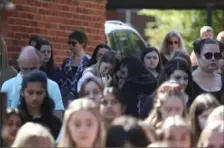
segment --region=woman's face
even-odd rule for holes
[[[42,106],[43,101],[46,96],[46,91],[42,83],[38,82],[28,82],[27,86],[24,90],[22,94],[24,96],[25,102],[28,108],[30,108],[35,109],[40,108],[41,104]]]
[[[164,135],[165,133],[163,141],[167,141],[172,143],[177,147],[189,147],[187,148],[191,147],[192,143],[191,145],[191,138],[190,129],[189,131],[188,127],[184,126],[176,127],[177,126],[173,126],[165,130]]]
[[[94,82],[92,81],[90,82],[85,86],[84,93],[83,97],[86,97],[93,100],[94,101],[99,104],[101,99],[103,95],[103,93],[99,86]]]
[[[99,67],[99,72],[102,77],[106,76],[107,75],[111,74],[114,68],[115,67],[111,64],[110,63],[102,62]]]
[[[127,66],[123,65],[122,64],[118,73],[117,72],[118,78],[118,87],[120,90],[123,86],[125,82],[125,81],[128,77],[128,70]]]
[[[174,81],[181,85],[186,89],[188,85],[188,74],[182,70],[176,70],[171,74],[169,79],[172,81]]]
[[[126,80],[128,77],[128,70],[127,66],[123,65],[121,65],[120,70],[120,78]]]
[[[105,53],[109,51],[107,48],[100,48],[97,53],[96,58],[97,56],[97,62],[102,58]]]
[[[144,60],[144,64],[147,69],[150,70],[154,69],[158,66],[159,62],[159,58],[158,54],[154,51],[153,52],[149,52],[145,55]]]
[[[203,144],[203,147],[216,148],[223,148],[224,146],[224,139],[223,141],[224,137],[224,132],[211,132],[206,134],[210,134],[208,136],[208,139],[205,140]]]
[[[213,72],[218,69],[218,64],[219,60],[221,57],[221,55],[219,47],[217,44],[205,44],[202,48],[202,50],[199,56],[197,56],[198,58],[199,67],[205,71],[208,72]]]
[[[101,115],[102,115],[104,119],[111,121],[117,117],[121,115],[122,111],[122,106],[120,102],[112,95],[106,95],[101,99],[100,112],[101,110]]]
[[[12,141],[13,142],[16,136],[18,131],[22,124],[21,118],[16,114],[11,114],[8,119],[6,123],[5,129],[3,130],[6,130],[6,136],[8,141]]]
[[[174,36],[170,36],[167,41],[168,48],[168,52],[170,53],[179,49],[180,47],[180,42],[178,37]]]
[[[183,101],[180,101],[182,100],[174,96],[170,96],[169,99],[167,99],[164,101],[162,105],[159,109],[160,113],[161,113],[162,117],[163,120],[170,116],[173,116],[178,115],[182,116],[184,111],[184,106]]]
[[[209,115],[214,109],[215,108],[211,108],[209,109],[208,109],[202,112],[197,118],[199,125],[202,131],[205,127],[207,122],[207,119]]]
[[[77,111],[72,114],[70,119],[68,123],[68,128],[72,139],[76,146],[77,147],[93,147],[96,139],[98,135],[97,136],[99,129],[99,124],[96,118],[91,112],[84,110],[79,110],[81,111]]]
[[[40,49],[40,51],[41,59],[42,63],[47,63],[50,59],[52,54],[50,53],[52,53],[51,49],[52,51],[51,46],[47,45],[42,45]]]
[[[75,39],[71,38],[69,38],[68,43],[68,44],[70,51],[74,54],[72,55],[77,55],[84,50],[83,46],[84,48],[84,45],[80,43]]]

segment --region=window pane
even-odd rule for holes
[[[140,56],[142,50],[145,48],[145,44],[144,43],[138,35],[134,32],[128,31],[129,37],[132,44],[134,48],[133,51],[134,49],[133,53],[134,52],[136,56]]]
[[[107,35],[107,43],[113,50],[117,50],[117,46],[115,41],[113,37],[113,34],[111,33]]]
[[[119,46],[122,50],[124,56],[132,55],[133,54],[132,52],[132,48],[133,48],[131,43],[126,32],[122,31],[118,32],[116,32],[115,35],[117,41],[119,41],[116,43],[119,43]]]

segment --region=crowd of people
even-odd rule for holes
[[[7,57],[6,44],[2,37],[0,41],[3,48],[0,55],[1,60],[0,83],[1,92],[7,94],[7,105],[6,114],[1,132],[1,141],[5,147],[123,147],[215,147],[220,148],[224,146],[224,31],[220,32],[216,40],[212,28],[208,26],[201,27],[199,38],[192,41],[193,51],[189,57],[182,35],[177,31],[168,32],[161,43],[161,48],[149,47],[142,49],[141,57],[130,56],[119,58],[106,43],[97,45],[91,57],[85,52],[88,44],[88,37],[85,32],[77,30],[70,33],[68,37],[68,46],[72,55],[66,58],[60,66],[56,65],[53,53],[53,47],[49,41],[38,35],[31,36],[27,46],[22,48],[17,60],[19,68],[9,67]]]

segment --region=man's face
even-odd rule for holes
[[[202,38],[206,39],[207,38],[213,38],[213,32],[209,31],[210,32],[206,32],[202,33]]]
[[[18,61],[18,64],[22,74],[25,75],[29,73],[34,70],[36,70],[40,68],[40,65],[37,61],[33,60],[34,61],[30,60],[29,61],[27,60],[22,60]]]

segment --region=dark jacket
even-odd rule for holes
[[[62,122],[57,117],[53,115],[51,116],[47,116],[43,115],[42,117],[38,118],[33,118],[32,116],[28,115],[27,118],[27,122],[31,122],[38,123],[48,128],[50,131],[53,137],[56,139],[60,131],[62,124]]]
[[[127,81],[124,85],[121,90],[125,100],[126,108],[126,114],[131,115],[135,117],[139,117],[140,111],[142,107],[142,105],[145,100],[146,96],[148,96],[154,92],[157,86],[157,84],[156,80],[152,77],[148,75],[143,75],[145,76],[141,76],[133,78]]]
[[[50,79],[56,82],[59,86],[60,88],[62,84],[62,82],[63,76],[61,70],[60,71],[59,67],[56,66],[55,69],[50,70],[48,69],[43,68],[45,67],[41,67],[40,70],[44,71],[49,79]]]

